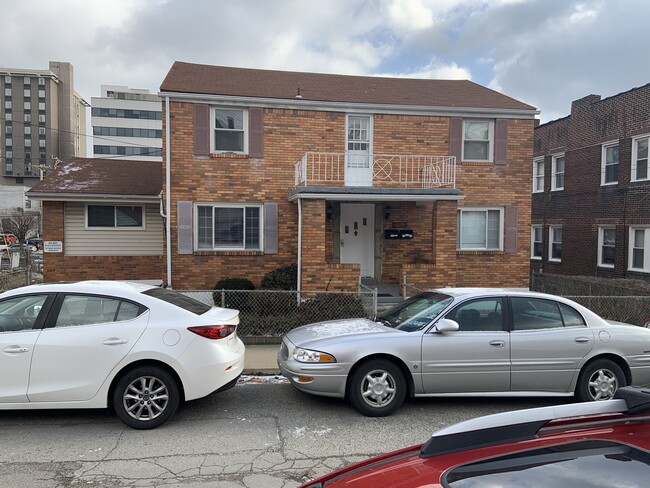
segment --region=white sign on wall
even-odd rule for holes
[[[46,253],[59,253],[63,251],[63,245],[62,241],[44,241],[43,244],[43,251]]]

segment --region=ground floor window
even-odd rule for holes
[[[542,239],[543,227],[540,225],[533,225],[531,229],[531,259],[542,259]]]
[[[602,267],[614,267],[615,263],[615,251],[616,229],[613,227],[599,227],[599,245],[598,264]]]
[[[139,205],[87,205],[87,226],[99,228],[142,228],[144,225],[143,218],[143,206]]]
[[[458,249],[465,250],[502,250],[503,223],[503,211],[499,208],[472,208],[459,210],[458,215]]]
[[[562,226],[549,226],[549,261],[553,261],[560,262],[562,258]]]
[[[261,222],[262,214],[260,205],[196,205],[196,225],[197,233],[196,240],[198,249],[214,249],[225,250],[229,249],[256,250],[261,250]]]
[[[629,269],[637,271],[650,272],[650,255],[647,251],[650,247],[650,228],[630,227]]]

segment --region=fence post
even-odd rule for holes
[[[221,292],[221,307],[224,308],[225,308],[225,289],[222,289]]]
[[[373,318],[376,318],[377,314],[378,298],[378,292],[377,288],[374,288],[373,291]]]

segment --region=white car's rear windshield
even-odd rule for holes
[[[192,298],[177,292],[163,288],[151,288],[151,289],[144,291],[143,294],[159,299],[179,307],[190,312],[200,315],[205,313],[211,309],[212,307]]]

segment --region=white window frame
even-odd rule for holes
[[[544,164],[545,164],[544,157],[533,158],[533,193],[539,193],[544,192],[545,169]],[[541,172],[537,170],[541,167]]]
[[[249,148],[249,131],[248,112],[247,108],[227,106],[212,106],[210,112],[210,152],[218,154],[225,154],[229,153],[240,154],[248,154]],[[216,112],[220,110],[234,110],[242,112],[243,148],[243,151],[218,150],[216,147]]]
[[[95,231],[109,231],[116,232],[132,231],[136,230],[137,231],[146,230],[146,206],[143,204],[119,203],[87,203],[85,206],[85,229]],[[118,226],[116,217],[113,226],[89,226],[89,215],[88,206],[104,206],[113,207],[115,213],[115,208],[123,206],[128,207],[140,207],[142,214],[142,226]]]
[[[616,181],[606,182],[606,161],[607,149],[615,147],[619,147],[619,159],[617,165],[620,171],[620,150],[619,141],[612,141],[602,145],[601,158],[601,186],[615,185],[618,184],[618,173]]]
[[[549,228],[549,232],[548,255],[548,261],[558,263],[562,261],[562,257],[558,258],[553,257],[553,244],[556,244],[555,237],[555,233],[558,229],[562,231],[562,226],[560,225],[550,225]],[[559,242],[562,247],[563,248],[563,244],[564,237],[562,232],[562,239]],[[563,250],[562,248],[562,254]]]
[[[530,260],[542,260],[543,256],[543,247],[542,249],[543,241],[543,225],[531,225],[531,239]],[[535,255],[535,245],[539,241],[540,247],[540,255],[538,256]],[[535,238],[535,234],[538,229],[540,240],[538,241]]]
[[[503,207],[464,207],[458,209],[457,222],[458,229],[457,230],[457,251],[503,251],[504,241],[504,211]],[[461,247],[462,239],[462,216],[463,212],[485,212],[486,226],[486,240],[485,238],[486,246],[484,247],[472,247],[474,248]],[[488,231],[487,226],[488,212],[491,211],[499,211],[499,231],[498,229],[499,242],[498,247],[487,247],[488,239]]]
[[[605,230],[616,230],[616,226],[600,226],[598,230],[598,266],[604,268],[608,268],[613,269],[615,266],[615,264],[604,263],[603,261],[604,253],[603,255],[604,240]],[[616,248],[616,242],[614,245],[614,251]]]
[[[194,250],[199,251],[220,252],[237,251],[256,252],[264,250],[264,205],[253,203],[231,203],[197,202],[194,205],[193,220],[193,228]],[[212,219],[212,247],[199,247],[199,207],[242,209],[244,211],[242,235],[243,235],[242,246],[218,247],[214,247],[214,222]],[[246,208],[257,208],[259,211],[259,245],[255,248],[246,248]],[[211,217],[214,219],[214,212]]]
[[[645,135],[633,138],[632,143],[632,149],[631,172],[631,182],[642,181],[646,181],[650,180],[650,134],[645,134]],[[646,139],[648,146],[648,152],[649,154],[646,158],[646,178],[637,178],[638,152],[638,142]]]
[[[471,162],[493,162],[494,144],[494,120],[488,119],[463,119],[462,136],[462,153],[461,160]],[[466,128],[466,123],[479,122],[488,123],[488,150],[487,159],[472,159],[466,158],[465,153],[465,144],[466,140],[465,136]],[[472,139],[467,139],[468,142],[475,141]]]
[[[566,170],[566,159],[564,153],[559,153],[552,156],[552,163],[551,186],[551,191],[559,191],[564,190],[566,182],[565,178]],[[557,160],[562,158],[563,162],[563,168],[562,172],[557,172]],[[560,186],[557,185],[557,177],[560,173],[562,176],[563,184]]]
[[[631,271],[646,273],[650,273],[650,226],[630,226],[629,231],[628,270]],[[633,259],[634,253],[634,249],[643,249],[643,267],[634,267],[634,263]],[[643,238],[642,247],[636,247],[635,235],[637,231],[643,232]]]

